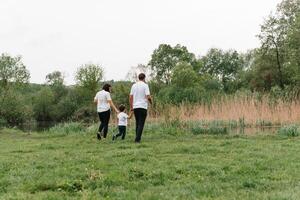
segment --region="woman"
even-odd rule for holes
[[[102,89],[101,91],[97,92],[97,93],[94,99],[94,103],[98,104],[97,105],[97,110],[100,121],[101,122],[98,130],[97,137],[98,140],[101,140],[101,136],[102,134],[104,138],[106,138],[108,130],[108,126],[110,118],[111,111],[111,107],[118,113],[119,113],[118,109],[115,106],[112,100],[110,95],[111,89],[111,85],[109,84],[105,84]]]

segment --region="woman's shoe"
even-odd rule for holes
[[[101,140],[101,136],[99,132],[97,134],[97,139],[100,140]]]

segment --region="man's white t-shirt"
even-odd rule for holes
[[[117,115],[118,121],[118,125],[121,126],[127,126],[128,117],[129,117],[126,113],[122,112],[121,112]]]
[[[102,90],[98,92],[95,97],[94,100],[97,101],[97,112],[104,112],[110,110],[110,104],[107,102],[112,99],[111,98],[110,93],[104,90]]]
[[[133,84],[132,88],[131,89],[130,95],[133,95],[133,109],[140,108],[147,109],[148,107],[148,102],[147,95],[150,95],[149,85],[142,81],[138,81],[137,83]]]

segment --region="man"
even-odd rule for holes
[[[148,102],[152,105],[152,100],[150,94],[149,86],[145,83],[145,79],[146,77],[144,73],[142,73],[138,75],[138,77],[139,81],[134,84],[133,85],[131,89],[130,96],[130,109],[133,110],[136,121],[136,135],[135,142],[138,143],[141,141],[141,138],[145,122],[147,116]]]

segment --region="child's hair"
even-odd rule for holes
[[[121,104],[119,107],[119,111],[122,112],[125,110],[125,105]]]

